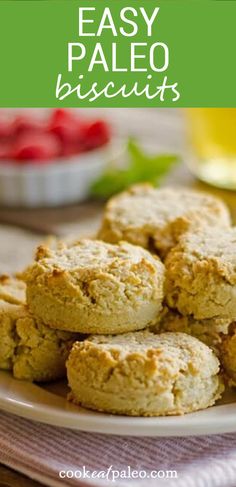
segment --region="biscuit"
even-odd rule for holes
[[[17,339],[15,331],[16,329],[16,321],[22,316],[24,316],[25,311],[23,306],[9,303],[2,300],[0,300],[0,369],[12,370],[13,366],[13,361],[15,354]]]
[[[26,300],[25,291],[26,287],[24,282],[16,278],[8,276],[9,275],[1,275],[0,278],[0,300],[6,301],[6,302],[14,304],[25,304]]]
[[[15,378],[38,382],[45,382],[63,378],[66,374],[65,364],[69,354],[72,345],[77,338],[78,341],[78,335],[53,329],[45,325],[26,312],[25,316],[18,319],[16,323],[15,332],[17,337],[16,346],[13,362],[13,374]]]
[[[219,375],[219,362],[211,349],[197,339],[182,333],[165,333],[156,335],[146,330],[117,336],[91,336],[82,343],[76,342],[73,346],[67,362],[67,374],[71,392],[68,398],[78,404],[90,409],[116,414],[121,414],[133,416],[152,416],[175,415],[191,412],[213,405],[220,396],[224,388]]]
[[[221,319],[214,319],[196,320],[191,316],[186,316],[180,315],[177,311],[171,310],[165,307],[162,312],[159,320],[157,324],[150,329],[155,333],[172,332],[179,332],[188,334],[198,339],[213,349],[216,354],[219,355],[219,348],[222,341],[222,336],[228,334],[229,327],[231,323],[231,320]]]
[[[189,190],[182,188],[178,189],[166,188],[157,189],[147,184],[141,184],[133,187],[109,200],[106,206],[101,228],[98,234],[98,238],[108,242],[115,243],[121,240],[125,240],[137,245],[154,250],[163,258],[176,243],[177,243],[179,236],[195,223],[198,224],[217,225],[221,227],[228,227],[230,223],[229,211],[222,201],[210,195],[200,192]]]
[[[141,247],[131,245],[125,242],[114,245],[108,244],[101,241],[83,240],[57,251],[40,247],[35,263],[26,271],[25,276],[27,287],[27,303],[32,313],[54,328],[83,333],[95,333],[100,334],[119,333],[146,328],[157,316],[162,306],[164,281],[164,267],[160,260]]]
[[[166,266],[166,297],[167,305],[171,308],[175,308],[184,315],[192,315],[196,319],[209,319],[213,318],[228,319],[232,321],[236,318],[236,228],[221,229],[215,228],[206,228],[194,233],[188,233],[181,237],[178,245],[169,253],[165,262]]]
[[[228,335],[222,337],[222,341],[220,351],[220,357],[221,363],[228,379],[229,385],[236,387],[236,323],[232,323],[230,326],[229,333]]]
[[[12,370],[15,378],[33,381],[46,381],[53,380],[66,376],[65,363],[73,342],[80,337],[76,334],[54,330],[32,317],[25,306],[20,304],[13,304],[0,299],[0,369]],[[9,292],[10,281],[7,285]]]

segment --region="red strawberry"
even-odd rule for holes
[[[13,124],[11,120],[7,120],[1,119],[0,122],[0,139],[4,139],[5,140],[9,138],[13,135]]]
[[[37,119],[38,118],[27,115],[24,114],[16,116],[16,117],[13,123],[13,127],[14,135],[16,136],[20,135],[24,133],[34,132],[35,133],[41,133],[46,130],[45,129],[45,121]]]
[[[52,133],[57,136],[61,143],[61,156],[68,156],[73,155],[79,153],[83,150],[84,130],[84,122],[77,116],[71,111],[62,109],[58,109],[53,111],[51,118],[49,121],[49,125],[48,129],[49,133]]]
[[[9,160],[11,157],[10,147],[8,143],[4,142],[2,143],[0,143],[0,160]]]
[[[62,148],[62,154],[61,152],[62,157],[69,157],[78,154],[82,151],[80,148],[78,143],[72,142],[70,143],[64,144],[64,146]]]
[[[48,132],[52,133],[58,137],[61,142],[62,146],[76,141],[78,136],[78,121],[76,117],[70,112],[62,109],[58,109],[53,112],[50,121],[49,119],[49,123]]]
[[[25,134],[18,137],[15,143],[13,144],[11,154],[11,158],[17,161],[21,161],[25,162],[30,161],[38,161],[43,162],[59,157],[60,153],[60,144],[56,137],[51,134]]]
[[[84,143],[85,149],[90,150],[98,148],[104,145],[109,142],[110,138],[110,129],[108,125],[105,121],[101,120],[96,120],[96,121],[89,123],[84,130]]]

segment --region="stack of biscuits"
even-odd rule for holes
[[[236,386],[236,289],[236,229],[232,227],[228,210],[222,201],[210,195],[189,190],[168,188],[158,189],[142,184],[114,197],[107,203],[100,229],[95,239],[84,239],[68,244],[60,244],[54,248],[39,246],[35,260],[21,276],[22,280],[5,276],[0,279],[0,368],[11,370],[16,378],[39,382],[59,379],[67,374],[70,390],[69,399],[86,408],[116,414],[139,416],[156,416],[182,414],[210,407],[222,396],[225,383]]]

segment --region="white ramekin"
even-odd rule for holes
[[[103,172],[107,165],[111,152],[111,147],[99,149],[90,152],[44,164],[18,164],[7,161],[0,161],[0,204],[10,207],[50,207],[63,205],[83,201],[88,197],[91,185]]]

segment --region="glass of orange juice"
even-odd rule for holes
[[[187,123],[189,139],[193,149],[193,154],[189,161],[190,168],[201,180],[219,187],[231,189],[236,189],[236,108],[194,108],[186,110],[187,118]]]

